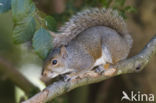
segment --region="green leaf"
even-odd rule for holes
[[[103,5],[103,7],[108,8],[112,2],[114,0],[100,0],[100,1]]]
[[[0,0],[0,13],[2,13],[6,12],[11,9],[11,0]]]
[[[113,8],[117,8],[118,9],[124,7],[126,0],[115,0],[113,4]]]
[[[123,18],[123,19],[127,19],[127,17],[124,10],[120,10],[119,12],[120,16],[124,17]]]
[[[126,6],[125,9],[126,12],[136,12],[136,8],[135,8],[132,6]]]
[[[123,6],[125,5],[126,0],[120,0],[120,5]]]
[[[16,23],[14,27],[13,34],[13,36],[14,42],[18,44],[18,43],[22,43],[27,41],[31,39],[35,31],[35,25],[36,27],[35,22],[35,21],[33,17],[28,17],[30,18],[26,18],[26,20],[22,20]]]
[[[12,13],[14,25],[13,34],[13,38],[16,44],[17,43],[21,43],[31,40],[32,37],[35,31],[35,28],[36,24],[34,19],[35,11],[36,7],[35,9],[35,4],[31,1],[33,0],[12,0],[11,4],[12,8]]]
[[[56,31],[57,23],[55,19],[51,16],[47,16],[46,18],[45,16],[45,24],[49,30],[54,31]]]
[[[124,5],[126,1],[127,0],[115,0],[115,2],[118,7],[123,6],[124,6]]]
[[[45,59],[47,56],[49,52],[52,48],[53,47],[52,44],[52,37],[48,31],[43,28],[40,28],[39,30],[35,32],[33,39],[33,44],[32,44],[35,51],[42,59]]]

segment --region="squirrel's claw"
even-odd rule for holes
[[[98,66],[95,70],[95,72],[101,74],[105,71],[104,67],[100,66]]]
[[[64,75],[63,80],[66,82],[70,81],[71,79],[72,78],[68,75]]]
[[[66,83],[67,82],[74,79],[79,78],[79,75],[74,72],[72,73],[63,75],[63,79]]]
[[[95,72],[100,73],[98,74],[103,74],[104,72],[104,75],[108,76],[113,75],[116,71],[116,69],[111,67],[112,66],[108,63],[106,63],[106,64],[98,66],[95,70]]]

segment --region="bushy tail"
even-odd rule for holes
[[[129,43],[131,46],[132,41],[131,37],[129,35],[127,30],[126,25],[123,19],[118,13],[116,10],[108,9],[102,8],[104,9],[92,8],[94,9],[85,10],[76,14],[76,15],[72,17],[69,21],[65,23],[65,25],[61,27],[59,31],[62,35],[61,37],[55,38],[54,42],[56,46],[65,45],[78,35],[80,33],[88,28],[95,26],[106,26],[111,28],[115,30],[122,36],[126,38],[126,39]]]

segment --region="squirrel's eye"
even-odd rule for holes
[[[57,63],[57,60],[53,60],[52,63],[54,65],[58,64]]]

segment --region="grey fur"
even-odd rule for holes
[[[63,74],[67,72],[73,72],[73,71],[77,73],[85,72],[93,68],[97,65],[104,65],[107,63],[112,63],[114,64],[121,60],[126,58],[127,57],[132,46],[133,41],[127,30],[126,25],[122,17],[115,11],[111,9],[101,9],[93,8],[95,9],[86,10],[82,12],[79,13],[71,18],[60,30],[60,35],[55,37],[53,43],[54,41],[54,47],[55,47],[49,55],[46,61],[45,60],[44,70],[46,72],[42,74],[48,75],[48,77],[52,78],[58,75]],[[53,59],[57,59],[59,65],[53,66],[51,62]],[[60,48],[65,47],[66,51],[62,53],[61,50],[65,51]],[[66,53],[63,55],[61,54]]]
[[[60,31],[60,36],[56,37],[53,42],[54,46],[54,47],[58,47],[62,45],[65,45],[73,39],[82,32],[87,29],[91,27],[98,26],[104,26],[109,27],[115,30],[116,31],[125,38],[129,45],[130,48],[131,46],[133,41],[132,40],[128,33],[127,28],[125,22],[121,16],[120,16],[116,10],[108,9],[102,8],[104,9],[93,8],[92,9],[86,10],[83,11],[78,13],[72,17],[69,21],[65,23],[65,25],[60,28],[59,33]]]

